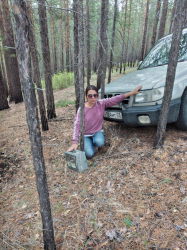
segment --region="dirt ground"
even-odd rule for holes
[[[64,108],[56,108],[57,119],[49,122],[49,131],[42,133],[43,150],[45,161],[54,227],[57,250],[106,249],[165,249],[187,249],[187,160],[187,133],[176,129],[173,124],[168,125],[164,147],[158,151],[152,148],[156,133],[156,127],[145,127],[133,128],[105,121],[104,128],[106,139],[106,143],[88,163],[90,168],[82,173],[77,173],[66,168],[64,153],[72,142],[74,107],[72,105]],[[38,196],[35,181],[35,176],[30,146],[24,103],[15,105],[10,103],[10,109],[0,112],[0,153],[1,193],[0,202],[1,212],[0,249],[30,249],[34,250],[43,249],[42,232],[42,227]],[[56,102],[60,99],[74,100],[74,87],[54,92]]]

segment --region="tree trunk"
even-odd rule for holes
[[[146,57],[149,51],[149,43],[150,45],[149,40],[149,26],[148,24],[147,31],[148,29],[146,40],[145,51],[145,55]]]
[[[52,82],[51,63],[49,45],[48,35],[47,18],[46,13],[45,0],[38,0],[38,4],[39,20],[40,25],[41,43],[42,51],[44,68],[45,74],[45,85],[46,89],[47,109],[47,115],[48,119],[52,119],[56,117],[54,99],[52,86]]]
[[[168,68],[167,71],[165,88],[163,100],[158,122],[156,138],[154,144],[154,148],[159,148],[163,146],[165,138],[165,134],[166,128],[169,109],[172,95],[173,87],[175,76],[177,64],[179,51],[181,37],[184,18],[183,11],[184,7],[184,3],[183,0],[177,0],[176,7],[175,17],[173,21],[174,23],[174,27],[171,45],[169,56]]]
[[[172,33],[173,27],[173,22],[175,13],[177,0],[174,0],[174,3],[172,13],[170,24],[170,26],[169,33]]]
[[[184,16],[185,14],[184,19],[184,26],[187,26],[187,1],[185,1],[184,6]]]
[[[99,46],[98,40],[97,40],[95,48],[95,50],[93,62],[93,72],[96,73],[98,69],[98,44]],[[97,26],[96,35],[98,38],[99,32],[99,24]]]
[[[154,22],[153,29],[152,37],[151,42],[151,46],[152,48],[155,44],[157,32],[157,27],[159,19],[160,11],[161,4],[161,0],[157,0],[156,10]]]
[[[9,48],[10,66],[10,72],[13,84],[13,98],[16,104],[22,102],[23,100],[21,88],[20,79],[19,75],[17,57],[15,47],[13,31],[10,13],[9,8],[8,0],[4,0],[2,1],[3,11],[3,15],[5,28],[6,38],[6,43]]]
[[[125,71],[127,58],[128,52],[129,37],[130,30],[131,18],[132,0],[130,0],[130,4],[129,19],[128,31],[127,42],[125,47],[125,51],[124,64],[124,73]]]
[[[64,70],[64,49],[63,34],[63,20],[62,9],[61,10],[61,51],[60,49],[61,53],[61,57],[59,58],[61,58],[60,67],[60,71],[63,72]],[[60,2],[60,7],[62,8],[62,0]]]
[[[55,31],[55,27],[53,13],[53,9],[51,8],[51,9],[50,13],[51,11],[52,30],[52,41],[53,47],[52,45],[53,49],[53,61],[54,63],[53,62],[54,68],[54,73],[57,73],[58,69],[57,68],[57,59],[56,44]],[[51,5],[52,7],[52,0],[51,1]]]
[[[163,4],[161,17],[160,22],[159,30],[158,35],[158,40],[164,36],[165,28],[167,14],[168,6],[168,0],[164,0]]]
[[[113,23],[112,38],[111,46],[110,57],[109,66],[108,79],[108,83],[112,82],[111,81],[111,73],[113,62],[114,45],[115,33],[116,20],[117,16],[117,0],[115,0],[114,9],[114,14]]]
[[[18,56],[19,68],[24,96],[27,119],[29,130],[31,145],[31,149],[33,157],[33,161],[35,170],[37,190],[38,190],[43,227],[43,231],[44,249],[48,250],[52,250],[56,249],[54,237],[53,224],[51,212],[49,196],[47,184],[47,179],[45,171],[45,166],[42,147],[42,143],[40,130],[39,126],[37,104],[35,93],[34,86],[32,79],[31,68],[31,64],[29,46],[29,34],[28,36],[30,22],[29,24],[26,12],[26,2],[19,0],[13,0],[13,10],[15,27],[16,39],[16,44]]]
[[[105,97],[104,96],[105,79],[106,75],[107,57],[108,40],[107,36],[108,26],[108,10],[109,0],[102,0],[101,9],[101,17],[100,34],[100,38],[99,57],[98,73],[97,78],[97,88],[100,89],[101,87],[101,98]]]
[[[6,94],[5,86],[2,74],[1,67],[0,68],[0,111],[6,109],[10,108],[9,107],[7,99]]]
[[[73,4],[74,26],[74,76],[76,100],[75,105],[76,109],[76,113],[78,109],[80,104],[80,95],[79,80],[78,63],[79,50],[78,29],[78,21],[77,4],[77,0],[74,0]]]
[[[139,39],[138,40],[139,36],[139,34],[140,24],[138,27],[137,37],[136,38],[136,42],[134,50],[133,62],[133,66],[134,68],[137,58],[138,58],[137,53],[137,47]]]
[[[69,39],[70,43],[70,51],[69,49],[70,53],[70,72],[73,72],[74,65],[72,64],[74,64],[73,61],[72,49],[71,44],[71,35]]]
[[[5,68],[3,56],[1,46],[0,44],[0,50],[1,64],[3,79],[4,85],[6,97],[8,98],[8,91],[7,80],[7,76]]]
[[[14,94],[13,87],[12,76],[11,74],[7,74],[7,77],[9,89],[8,90],[8,86],[7,89],[8,93],[7,93],[9,96],[9,102],[15,101],[14,100],[14,96],[13,92]],[[0,27],[2,38],[2,46],[5,47],[6,45],[6,38],[5,34],[4,23],[1,9],[0,7]],[[5,72],[9,72],[11,71],[10,68],[10,60],[9,51],[7,50],[2,50],[3,53],[4,51],[4,56],[6,68]],[[0,6],[1,8],[1,3],[0,2]]]
[[[122,67],[123,61],[124,57],[123,59],[124,55],[124,51],[125,39],[126,25],[127,10],[127,6],[128,0],[126,0],[125,13],[124,24],[123,35],[122,46],[122,50],[120,64],[120,75],[122,72]]]
[[[90,85],[91,73],[91,61],[90,46],[90,17],[89,4],[89,0],[86,0],[86,33],[87,49],[87,85]]]
[[[66,33],[67,35],[66,40],[67,38],[66,43],[67,41],[66,52],[66,68],[67,72],[70,72],[70,38],[69,40],[70,35],[69,20],[69,11],[67,11],[66,14],[66,23],[67,33]],[[66,0],[66,9],[70,8],[69,7],[68,0]]]
[[[134,35],[133,35],[133,42],[132,42],[131,54],[130,54],[130,66],[132,68],[133,65],[133,57],[134,57]],[[134,33],[133,33],[134,34]]]
[[[79,49],[78,57],[78,69],[79,81],[80,99],[80,115],[81,119],[80,130],[80,147],[81,151],[84,151],[84,69],[83,50],[83,9],[83,1],[81,0],[76,0],[77,10],[77,18],[78,36],[78,51]],[[75,3],[75,0],[74,1]]]
[[[31,6],[31,5],[28,1],[27,6],[27,14],[29,21],[31,25],[29,27],[29,36],[31,52],[33,64],[34,72],[34,76],[36,84],[38,89],[37,90],[39,102],[40,115],[41,117],[42,129],[43,131],[47,131],[49,129],[48,127],[48,123],[46,115],[46,111],[43,93],[42,88],[40,73],[39,66],[38,53],[36,43],[34,26],[32,13]]]
[[[151,0],[147,0],[147,2],[145,12],[144,18],[143,31],[143,37],[142,41],[141,52],[140,61],[143,61],[144,57],[145,50],[145,46],[147,31],[148,18],[149,6],[149,1]]]

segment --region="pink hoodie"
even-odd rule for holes
[[[118,95],[114,97],[105,99],[98,100],[92,108],[87,108],[89,107],[84,106],[84,116],[85,130],[84,134],[86,135],[90,135],[90,136],[99,131],[102,130],[103,122],[103,117],[105,109],[106,108],[113,106],[125,99],[124,93],[123,95]],[[79,139],[80,129],[80,108],[79,108],[76,115],[75,116],[74,123],[73,142],[77,144]]]

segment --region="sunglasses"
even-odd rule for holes
[[[90,98],[90,99],[94,97],[94,98],[98,98],[98,94],[95,94],[91,95],[93,94],[88,94],[88,98]]]

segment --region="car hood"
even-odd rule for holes
[[[115,93],[113,92],[122,93],[132,91],[136,86],[141,85],[143,85],[142,90],[152,89],[153,87],[157,88],[165,85],[165,82],[167,70],[168,65],[164,65],[162,66],[161,66],[149,68],[134,71],[117,79],[109,84],[105,85],[105,93]],[[176,79],[178,74],[179,76],[181,72],[185,70],[186,71],[187,66],[187,62],[181,62],[177,64]]]

